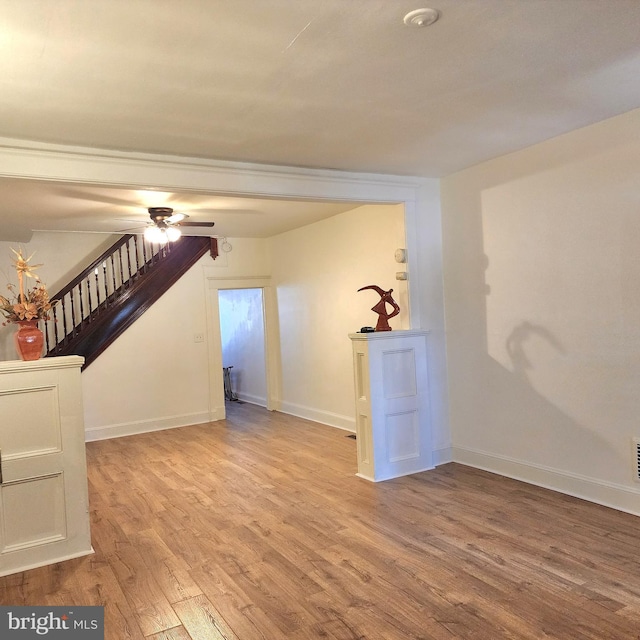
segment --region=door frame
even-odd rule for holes
[[[269,276],[220,277],[217,268],[204,266],[204,273],[206,296],[206,317],[208,341],[209,403],[210,421],[221,420],[226,417],[223,376],[222,338],[220,324],[219,291],[230,289],[262,289],[262,297],[265,346],[266,408],[270,411],[279,410],[281,401],[281,366],[276,292]]]

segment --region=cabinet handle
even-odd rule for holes
[[[0,448],[0,486],[3,482],[2,467],[2,452]]]

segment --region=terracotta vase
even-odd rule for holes
[[[26,320],[24,321],[18,321],[19,329],[14,335],[14,339],[17,352],[20,358],[25,361],[37,360],[41,358],[44,344],[44,334],[38,327],[38,320]]]

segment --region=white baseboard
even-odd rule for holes
[[[566,494],[627,513],[640,516],[640,490],[583,476],[506,457],[460,447],[453,447],[453,461]]]
[[[214,421],[223,420],[225,417],[225,407],[216,407],[211,409],[208,420],[212,422]]]
[[[452,462],[453,460],[453,454],[451,446],[439,449],[434,449],[433,454],[433,463],[435,467]]]
[[[225,407],[214,407],[210,412],[188,414],[95,427],[90,427],[85,430],[85,441],[89,442],[168,429],[220,420],[224,419]],[[355,433],[355,419],[290,403],[281,403],[279,410],[285,413],[345,430]],[[240,400],[261,406],[266,406],[266,399],[246,394],[238,394]]]
[[[62,555],[52,558],[47,557],[46,560],[35,561],[25,565],[22,564],[18,567],[10,568],[12,567],[0,569],[0,577],[6,576],[27,571],[45,566],[78,558],[96,553],[95,552],[92,546],[90,549]]]
[[[238,392],[237,391],[237,396],[239,400],[245,402],[263,407],[266,407],[267,403],[266,398],[264,397]]]
[[[279,411],[284,413],[348,431],[355,433],[355,418],[300,405],[281,401]]]
[[[378,482],[382,482],[398,478],[417,474],[433,470],[435,468],[432,466],[431,466],[420,469],[411,470],[411,471],[407,473],[402,473],[398,475],[386,475],[376,478],[370,476],[359,472],[355,474],[356,476],[371,482],[377,483]]]
[[[209,422],[221,418],[216,418],[217,411],[210,412],[206,412],[165,417],[104,426],[100,427],[90,427],[85,430],[85,441],[88,442],[156,431]]]

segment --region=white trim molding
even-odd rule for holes
[[[209,404],[211,421],[224,419],[226,414],[222,368],[222,343],[218,292],[222,289],[260,288],[263,292],[263,313],[265,344],[265,360],[267,395],[266,400],[266,408],[271,411],[280,409],[281,383],[280,349],[276,295],[269,276],[250,276],[220,277],[215,267],[203,266],[205,290],[208,344],[209,374]]]
[[[208,413],[195,413],[189,414],[160,417],[156,418],[97,427],[92,427],[85,429],[85,441],[88,442],[158,431],[210,422],[210,418]]]
[[[17,360],[13,361],[0,361],[0,373],[11,373],[28,371],[31,372],[43,370],[70,368],[80,368],[84,362],[84,357],[75,355],[69,356],[57,356],[28,361]]]
[[[84,184],[142,188],[152,186],[160,188],[214,192],[236,195],[274,196],[284,198],[309,197],[317,199],[357,200],[367,202],[398,202],[415,199],[415,190],[427,181],[423,178],[302,168],[250,163],[221,161],[168,155],[123,152],[96,148],[50,144],[5,138],[0,138],[0,176],[53,181],[68,181]]]
[[[524,462],[519,460],[471,449],[453,446],[453,461],[555,491],[628,513],[640,516],[640,489],[603,481],[556,469]]]
[[[261,407],[266,408],[267,404],[267,400],[266,397],[258,396],[252,394],[248,394],[238,391],[236,393],[239,401],[250,404],[256,405]]]
[[[328,426],[355,433],[355,418],[334,413],[306,406],[288,402],[282,402],[280,409],[281,412]]]
[[[448,447],[443,447],[437,448],[433,450],[433,463],[435,467],[445,464],[453,462],[453,453],[452,449],[449,445]]]

